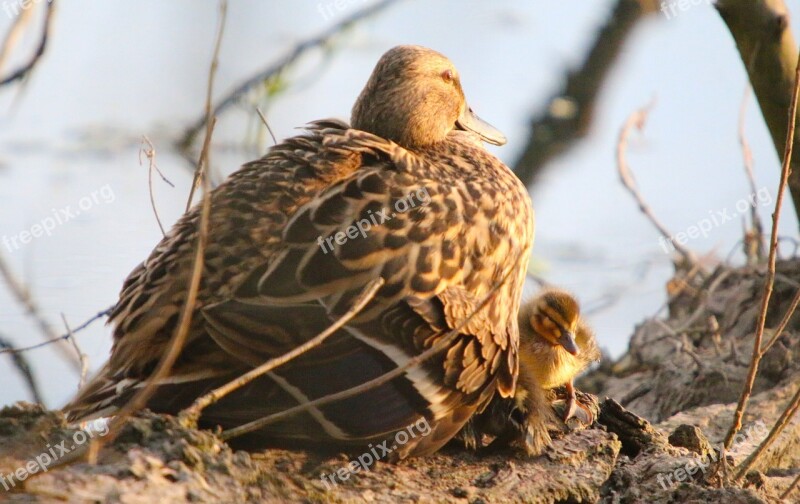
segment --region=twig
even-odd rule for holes
[[[0,49],[0,71],[2,71],[10,55],[19,42],[24,29],[32,19],[34,10],[33,8],[22,9],[22,10],[12,23]]]
[[[45,22],[39,42],[38,46],[30,60],[21,67],[7,76],[0,79],[0,87],[22,79],[29,75],[43,55],[45,51],[52,22],[55,4],[55,0],[48,0],[46,7]]]
[[[46,319],[27,288],[22,282],[17,279],[6,262],[1,253],[0,256],[0,275],[4,280],[10,291],[20,304],[25,308],[26,312],[35,322],[44,338],[49,341],[56,340],[60,342],[57,346],[60,356],[66,359],[76,372],[80,370],[80,364],[63,338],[59,338],[48,321]]]
[[[263,427],[306,411],[312,408],[346,399],[378,387],[405,373],[408,369],[417,366],[438,353],[446,349],[464,327],[493,299],[500,288],[508,279],[514,269],[510,268],[508,272],[496,283],[473,311],[453,329],[445,334],[434,344],[430,348],[410,359],[403,365],[359,385],[331,394],[316,399],[244,424],[222,432],[220,436],[224,441],[259,429]],[[518,264],[524,251],[520,251],[513,264]]]
[[[665,239],[672,235],[653,213],[638,189],[629,167],[626,156],[628,140],[631,130],[635,128],[641,131],[644,127],[648,112],[652,105],[652,103],[630,114],[620,131],[617,147],[617,166],[622,183],[636,201],[640,210],[651,222]],[[679,254],[691,265],[698,265],[697,261],[693,253],[677,242],[669,240]]]
[[[758,446],[739,466],[734,479],[738,480],[744,477],[760,456],[774,441],[777,437],[784,429],[788,423],[797,412],[800,407],[800,386],[788,405],[774,425],[767,436]]]
[[[68,335],[68,339],[71,343],[79,359],[81,370],[78,386],[78,390],[82,389],[85,382],[88,371],[88,360],[86,355],[81,350],[69,326],[65,315],[61,312],[61,317]]]
[[[277,141],[275,136],[264,114],[259,107],[256,107],[256,110],[263,123],[267,129],[273,141],[273,145],[277,145]]]
[[[203,168],[208,165],[210,156],[210,146],[215,120],[210,118],[206,123],[206,135],[198,166],[201,181],[204,185],[204,192],[202,200],[197,242],[191,276],[189,282],[185,301],[182,307],[177,326],[171,338],[167,350],[162,356],[155,370],[140,390],[119,410],[109,426],[109,433],[102,438],[96,438],[88,451],[90,462],[93,463],[102,446],[115,438],[130,415],[144,407],[157,390],[159,382],[168,375],[182,349],[189,332],[199,291],[204,264],[205,247],[207,242],[209,219],[211,209],[210,184]],[[206,112],[210,115],[214,75],[217,67],[219,52],[224,31],[227,12],[227,0],[220,0],[220,17],[212,61],[210,66],[206,102]]]
[[[186,206],[186,213],[190,210],[195,192],[201,179],[205,185],[205,193],[208,193],[210,189],[210,181],[207,172],[207,168],[210,164],[209,159],[210,139],[213,127],[210,123],[216,120],[217,114],[216,110],[212,111],[213,84],[218,64],[218,58],[224,27],[224,23],[227,11],[227,0],[221,0],[220,6],[221,14],[221,22],[219,28],[213,55],[210,65],[207,82],[207,92],[205,104],[205,113],[203,124],[206,129],[206,135],[203,147],[192,184]]]
[[[153,190],[152,177],[154,169],[157,170],[163,180],[172,185],[172,183],[167,180],[157,167],[155,160],[156,152],[154,146],[147,136],[143,136],[139,154],[139,162],[141,167],[142,161],[142,153],[146,156],[149,162],[148,177],[148,182],[149,196],[152,209],[159,227],[162,233],[162,236],[166,236],[166,232],[160,219],[154,198]]]
[[[566,73],[564,86],[548,100],[546,108],[531,120],[528,143],[513,166],[513,170],[527,187],[531,185],[550,159],[562,154],[584,137],[592,124],[595,107],[603,85],[623,50],[625,43],[641,19],[659,11],[659,2],[652,0],[618,0],[605,23],[597,34],[583,61],[578,68]]]
[[[738,132],[739,142],[741,146],[743,161],[750,188],[753,195],[757,194],[757,185],[755,179],[753,168],[753,159],[752,152],[745,134],[745,122],[748,98],[750,93],[751,88],[749,85],[745,88],[740,107]],[[745,255],[752,264],[762,260],[764,255],[763,238],[763,226],[759,216],[755,205],[751,205],[750,208],[752,230],[745,229],[745,239],[743,239]]]
[[[767,311],[772,293],[776,272],[776,260],[778,237],[778,229],[784,193],[787,185],[791,164],[795,132],[795,120],[800,89],[800,56],[795,66],[795,78],[791,104],[789,108],[787,135],[783,159],[781,176],[773,215],[768,260],[768,268],[756,331],[751,361],[746,381],[739,399],[732,424],[723,443],[726,449],[730,447],[734,437],[741,428],[741,420],[751,393],[760,361],[763,355],[761,348],[766,321]]]
[[[785,142],[787,138],[787,114],[793,91],[794,75],[799,53],[790,21],[791,16],[784,0],[718,0],[714,5],[732,35],[756,97],[763,117],[768,128],[777,156],[785,155]],[[796,213],[800,208],[800,160],[794,160],[787,184]],[[790,124],[796,122],[794,116]]]
[[[25,357],[19,350],[15,348],[11,342],[0,336],[0,353],[7,353],[11,354],[11,358],[14,365],[19,371],[28,386],[30,393],[35,403],[44,404],[30,365]]]
[[[7,353],[13,354],[22,353],[31,350],[41,348],[60,341],[64,341],[71,337],[69,333],[68,333],[52,339],[31,346],[19,348],[10,348],[0,349],[0,354]],[[99,312],[72,331],[73,335],[89,326],[92,323],[98,319],[108,315],[112,311],[114,307],[112,306],[105,310],[100,312]]]
[[[780,497],[782,499],[787,499],[793,490],[797,487],[800,482],[800,474],[798,474],[793,481],[786,490]]]
[[[187,129],[179,143],[180,150],[185,151],[193,142],[198,133],[205,127],[210,116],[217,117],[234,104],[243,96],[256,87],[261,86],[263,82],[279,74],[293,63],[308,50],[329,44],[334,37],[361,20],[376,14],[397,2],[399,0],[382,0],[358,11],[318,35],[299,43],[284,56],[274,63],[238,85],[221,99],[213,109],[211,115],[205,114]]]
[[[318,346],[363,310],[367,303],[373,299],[378,290],[384,283],[384,278],[378,277],[367,285],[352,307],[343,315],[323,331],[313,338],[282,355],[269,360],[263,364],[199,398],[188,408],[181,412],[180,417],[194,421],[198,419],[203,409],[215,403],[222,398],[257,378],[314,348]]]
[[[800,289],[797,289],[794,297],[782,320],[781,321],[770,339],[760,352],[763,356],[775,343],[783,333],[800,303]]]

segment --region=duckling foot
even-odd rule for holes
[[[564,411],[563,420],[566,424],[571,418],[576,418],[578,421],[587,426],[595,422],[594,415],[591,409],[577,400],[576,393],[573,383],[570,380],[566,385],[567,396]]]

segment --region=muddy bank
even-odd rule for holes
[[[560,435],[544,455],[529,459],[513,452],[473,453],[451,445],[434,456],[392,464],[379,462],[369,471],[353,470],[348,456],[284,450],[249,453],[232,450],[212,433],[185,428],[172,418],[148,413],[132,420],[119,437],[99,453],[97,464],[89,466],[80,455],[91,437],[102,437],[102,430],[81,434],[67,426],[60,414],[29,405],[17,405],[0,411],[0,500],[12,502],[331,502],[585,502],[631,503],[704,502],[748,503],[775,502],[800,470],[800,419],[795,417],[742,483],[732,485],[719,470],[721,442],[729,426],[747,369],[764,275],[753,269],[718,269],[706,280],[691,279],[670,304],[668,317],[644,322],[636,328],[627,353],[615,363],[607,362],[581,380],[580,387],[599,396],[600,411],[593,427]],[[733,463],[741,462],[763,438],[800,384],[800,321],[793,321],[764,359],[740,436],[725,456]],[[781,262],[766,327],[776,327],[795,292],[800,274],[800,262]],[[57,467],[55,461],[42,470],[43,453],[70,462]],[[800,502],[799,489],[786,502]]]

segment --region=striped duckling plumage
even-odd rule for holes
[[[260,159],[246,164],[210,194],[211,209],[202,280],[187,341],[170,373],[146,406],[157,412],[176,413],[204,393],[314,337],[345,313],[371,282],[380,277],[384,282],[366,308],[324,343],[204,409],[200,426],[230,428],[369,381],[403,365],[461,326],[446,348],[393,380],[367,392],[305,412],[234,440],[245,449],[273,445],[355,448],[382,439],[424,418],[432,428],[428,435],[415,437],[395,452],[397,458],[434,452],[457,432],[470,416],[494,396],[512,397],[518,370],[518,307],[533,235],[533,213],[526,189],[504,164],[484,149],[481,142],[504,143],[502,135],[474,115],[466,103],[455,66],[441,54],[419,46],[399,46],[383,55],[354,106],[350,125],[332,119],[308,125],[305,134],[284,140]],[[184,215],[148,257],[128,277],[109,320],[114,327],[114,342],[109,362],[66,408],[72,420],[111,415],[141,387],[165,352],[184,302],[197,240],[200,209],[196,207]],[[497,291],[474,317],[466,321],[498,284]]]
[[[550,443],[549,429],[558,429],[558,424],[552,405],[552,389],[562,386],[566,388],[567,397],[562,418],[565,422],[576,415],[578,407],[583,410],[585,422],[589,424],[594,420],[591,410],[577,401],[573,381],[575,377],[587,368],[590,364],[599,360],[601,355],[593,332],[581,317],[579,304],[572,295],[560,289],[547,288],[522,305],[519,312],[520,342],[520,366],[517,389],[512,398],[494,397],[486,409],[469,422],[459,435],[468,447],[475,448],[482,444],[483,433],[494,436],[496,446],[515,445],[532,455],[541,453]]]

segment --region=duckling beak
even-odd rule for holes
[[[574,334],[569,331],[563,331],[561,336],[557,342],[568,352],[573,355],[578,355],[579,349],[576,343]]]
[[[484,121],[475,114],[469,106],[465,106],[464,111],[456,121],[456,126],[460,129],[472,132],[480,136],[482,140],[494,145],[504,145],[507,141],[506,137],[498,130],[488,123]]]

